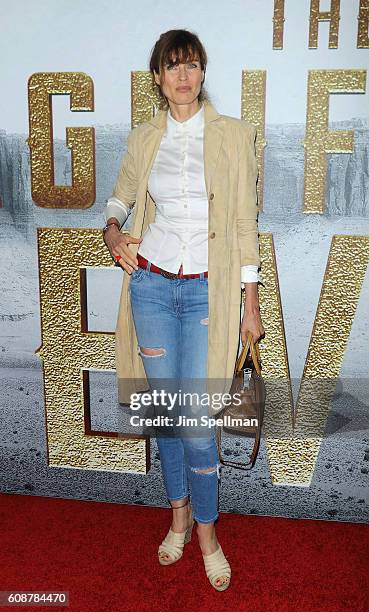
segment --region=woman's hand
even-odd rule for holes
[[[133,256],[128,246],[131,243],[140,243],[143,238],[135,238],[129,234],[122,234],[116,225],[112,225],[105,233],[104,240],[112,257],[115,259],[118,256],[122,257],[118,262],[124,270],[131,274],[134,269],[138,269],[138,262],[137,258]]]
[[[245,283],[245,290],[246,294],[244,306],[244,310],[241,325],[240,327],[242,344],[245,345],[249,332],[251,332],[255,344],[259,339],[265,335],[265,331],[261,320],[258,296],[258,284],[256,283]]]
[[[253,333],[252,334],[254,343],[256,343],[261,337],[265,335],[265,331],[261,321],[260,310],[253,312],[248,312],[244,311],[241,326],[241,338],[243,346],[246,343],[249,332]]]

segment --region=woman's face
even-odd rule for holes
[[[201,85],[204,75],[198,56],[195,56],[195,59],[186,63],[172,64],[167,64],[163,67],[161,81],[158,73],[154,72],[155,82],[161,87],[161,91],[168,100],[175,104],[190,104],[197,98],[201,90]],[[174,62],[176,58],[172,58]]]

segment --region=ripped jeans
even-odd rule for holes
[[[133,318],[139,345],[137,349],[142,358],[145,371],[151,390],[158,383],[158,379],[173,380],[176,388],[183,382],[181,389],[187,391],[186,380],[200,381],[200,388],[207,379],[208,329],[208,279],[202,274],[199,278],[170,279],[150,270],[150,261],[145,269],[140,267],[132,272],[129,288]],[[170,435],[156,435],[167,498],[171,501],[185,499],[191,491],[193,518],[200,523],[212,523],[218,518],[218,491],[220,476],[220,470],[215,427],[201,427],[202,432],[191,434],[191,428],[178,428],[178,414],[183,414],[183,408],[176,407],[166,414],[176,415],[176,425],[172,427]]]

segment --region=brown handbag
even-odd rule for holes
[[[224,465],[246,470],[252,468],[258,455],[265,406],[266,392],[265,383],[261,375],[261,364],[259,346],[253,340],[252,334],[250,331],[242,351],[236,362],[232,384],[229,392],[232,397],[236,396],[237,401],[233,399],[232,403],[223,408],[219,415],[223,422],[217,429],[218,452],[220,462]],[[225,432],[240,436],[254,436],[254,446],[247,464],[234,461],[224,461],[221,452],[221,429]],[[250,347],[251,359],[246,359]]]

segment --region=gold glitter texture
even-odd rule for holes
[[[266,145],[265,134],[265,109],[266,87],[266,70],[242,70],[241,118],[246,121],[252,124],[257,128],[256,147],[256,157],[259,170],[257,186],[257,195],[259,210],[263,211],[264,173],[264,149]]]
[[[89,400],[89,370],[103,371],[115,369],[114,333],[104,332],[89,332],[87,328],[86,295],[86,272],[89,267],[107,268],[114,265],[103,241],[101,231],[93,229],[62,229],[38,228],[38,257],[39,261],[42,345],[36,352],[43,360],[48,460],[49,466],[123,472],[146,473],[150,467],[149,439],[144,436],[92,430]]]
[[[369,236],[333,236],[319,301],[294,414],[291,420],[292,397],[277,275],[271,238],[264,234],[261,241],[263,273],[267,288],[260,287],[260,306],[266,337],[260,343],[260,350],[267,390],[267,400],[264,430],[270,471],[273,484],[283,485],[310,486],[323,437],[332,398],[342,364],[369,260]]]
[[[131,125],[132,129],[137,126],[146,121],[149,121],[154,115],[156,110],[160,108],[161,100],[157,92],[152,85],[152,79],[150,71],[133,71],[131,74],[131,90],[132,114]]]
[[[284,0],[275,0],[274,3],[273,29],[273,49],[283,49],[284,26],[285,18],[284,16],[285,4]]]
[[[357,44],[357,48],[369,48],[368,26],[369,22],[369,0],[360,0],[358,20],[358,29]]]
[[[329,21],[329,48],[335,49],[338,48],[339,21],[340,19],[340,0],[331,0],[330,7],[330,11],[320,11],[320,0],[311,0],[310,9],[309,45],[309,48],[314,49],[318,48],[318,34],[319,22],[325,21]]]
[[[357,70],[351,69],[339,70],[310,70],[308,76],[308,98],[306,122],[306,134],[305,139],[302,143],[305,149],[304,192],[304,212],[323,214],[325,210],[325,201],[327,166],[327,153],[353,153],[354,130],[342,130],[334,131],[328,129],[329,109],[329,96],[333,93],[365,93],[366,83],[366,70]]]
[[[41,207],[48,208],[58,208],[83,209],[91,207],[95,201],[95,128],[79,127],[66,127],[66,145],[71,150],[72,170],[72,186],[55,186],[52,117],[52,95],[70,94],[70,111],[94,111],[93,84],[92,78],[83,73],[71,72],[45,72],[32,74],[28,82],[29,132],[28,144],[30,149],[31,175],[31,192],[34,203]]]

